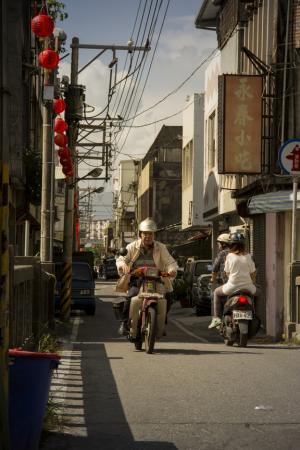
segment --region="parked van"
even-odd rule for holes
[[[71,310],[84,310],[89,315],[94,315],[96,310],[95,291],[95,284],[93,271],[87,262],[78,262],[72,262],[72,273]],[[61,278],[62,262],[57,262],[55,265],[55,272],[57,280],[55,295],[55,309],[59,310],[60,306]]]

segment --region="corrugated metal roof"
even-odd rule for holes
[[[290,189],[289,191],[280,191],[254,196],[249,199],[248,203],[248,207],[250,214],[260,214],[270,212],[275,212],[288,211],[292,210],[293,200],[293,193]],[[300,190],[297,193],[297,209],[300,209]]]

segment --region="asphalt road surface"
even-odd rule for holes
[[[94,318],[78,312],[72,315],[73,327],[72,336],[64,342],[63,359],[57,374],[52,381],[52,396],[63,415],[63,424],[44,438],[41,445],[43,450],[182,450],[300,450],[300,347],[266,343],[263,339],[251,342],[247,348],[225,347],[216,331],[207,330],[210,317],[196,317],[192,309],[183,309],[175,303],[170,313],[166,337],[156,344],[155,354],[149,355],[134,350],[133,344],[117,334],[118,324],[113,314],[112,305],[114,283],[97,282],[97,309]]]

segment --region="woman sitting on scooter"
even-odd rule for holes
[[[241,290],[246,291],[253,295],[257,293],[257,287],[255,286],[256,270],[255,265],[250,254],[245,249],[245,237],[240,233],[232,233],[230,236],[229,251],[225,261],[224,271],[228,277],[228,281],[223,285],[215,289],[213,297],[214,315],[208,328],[213,328],[218,326],[221,324],[222,310],[221,300],[224,295],[227,296],[232,294],[237,291]]]

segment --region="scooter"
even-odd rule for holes
[[[225,345],[232,346],[235,342],[241,347],[247,347],[248,339],[254,336],[258,332],[260,325],[260,319],[255,315],[254,298],[250,293],[241,291],[239,291],[226,298],[223,311],[222,322],[219,328],[220,333],[224,339]]]
[[[167,301],[162,293],[159,293],[162,282],[161,277],[170,276],[154,267],[142,267],[134,270],[133,274],[141,278],[141,285],[139,294],[131,299],[129,316],[130,328],[128,339],[134,343],[136,350],[142,350],[144,342],[146,353],[150,354],[153,353],[155,342],[162,337],[164,333],[167,310]]]

